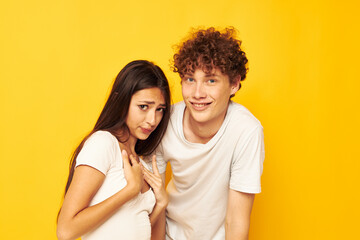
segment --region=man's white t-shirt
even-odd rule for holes
[[[174,104],[170,121],[165,135],[157,150],[157,160],[160,173],[164,173],[166,169],[166,164],[170,161],[172,172],[172,178],[167,187],[170,200],[167,210],[167,224],[166,229],[167,239],[184,240],[196,240],[225,239],[225,227],[224,227],[229,188],[238,191],[248,193],[260,193],[261,189],[260,180],[263,168],[264,154],[264,148],[263,129],[259,121],[243,106],[234,102],[230,102],[224,122],[214,137],[207,144],[191,143],[185,139],[183,131],[183,116],[185,108],[184,102]]]
[[[76,166],[83,165],[91,166],[101,172],[105,175],[105,180],[89,204],[89,207],[101,202],[115,194],[127,185],[124,173],[122,156],[118,140],[110,132],[104,131],[97,131],[90,136],[84,145],[76,160]],[[153,192],[150,188],[147,192],[139,194],[119,208],[119,210],[100,226],[94,230],[82,236],[81,240],[115,240],[119,239],[134,240],[150,240],[151,236],[151,227],[149,215],[152,211],[155,204],[155,197]],[[140,159],[144,166],[146,164]]]

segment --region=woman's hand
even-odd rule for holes
[[[152,158],[152,163],[153,173],[148,170],[144,167],[143,168],[144,178],[147,183],[151,186],[155,195],[156,200],[156,204],[161,207],[165,209],[169,201],[168,196],[165,189],[165,185],[159,172],[157,166],[156,161],[156,157],[154,154]]]
[[[124,150],[122,150],[122,154],[124,169],[125,178],[127,182],[127,183],[126,187],[132,190],[132,191],[135,197],[141,190],[143,185],[143,175],[142,171],[141,166],[131,154],[130,159],[130,161],[127,152]],[[130,163],[131,160],[131,165]]]

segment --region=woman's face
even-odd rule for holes
[[[135,140],[139,139],[144,140],[148,138],[150,134],[154,131],[160,122],[163,116],[163,113],[166,107],[165,101],[162,93],[159,88],[154,87],[137,91],[132,97],[130,102],[128,114],[126,119],[126,123],[130,131],[130,138],[133,138]]]

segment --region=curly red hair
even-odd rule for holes
[[[173,61],[173,71],[179,73],[180,77],[184,77],[185,74],[190,73],[194,73],[196,69],[200,68],[206,73],[210,73],[214,68],[218,68],[221,72],[229,77],[230,83],[234,83],[238,78],[239,75],[241,77],[240,81],[244,80],[248,71],[247,65],[248,61],[246,57],[245,52],[241,50],[241,41],[236,39],[235,36],[236,30],[232,27],[226,28],[222,31],[219,31],[212,27],[207,29],[201,29],[191,33],[189,39],[177,46],[177,52],[174,56]]]

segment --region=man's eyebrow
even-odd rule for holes
[[[192,77],[194,75],[190,73],[186,73],[185,75],[184,73],[184,77]]]
[[[219,76],[219,74],[213,73],[206,73],[205,77],[215,77]]]
[[[215,77],[219,76],[219,74],[213,73],[207,73],[206,72],[205,77]],[[193,77],[193,74],[187,74],[189,73],[185,74],[184,73],[184,77]]]

